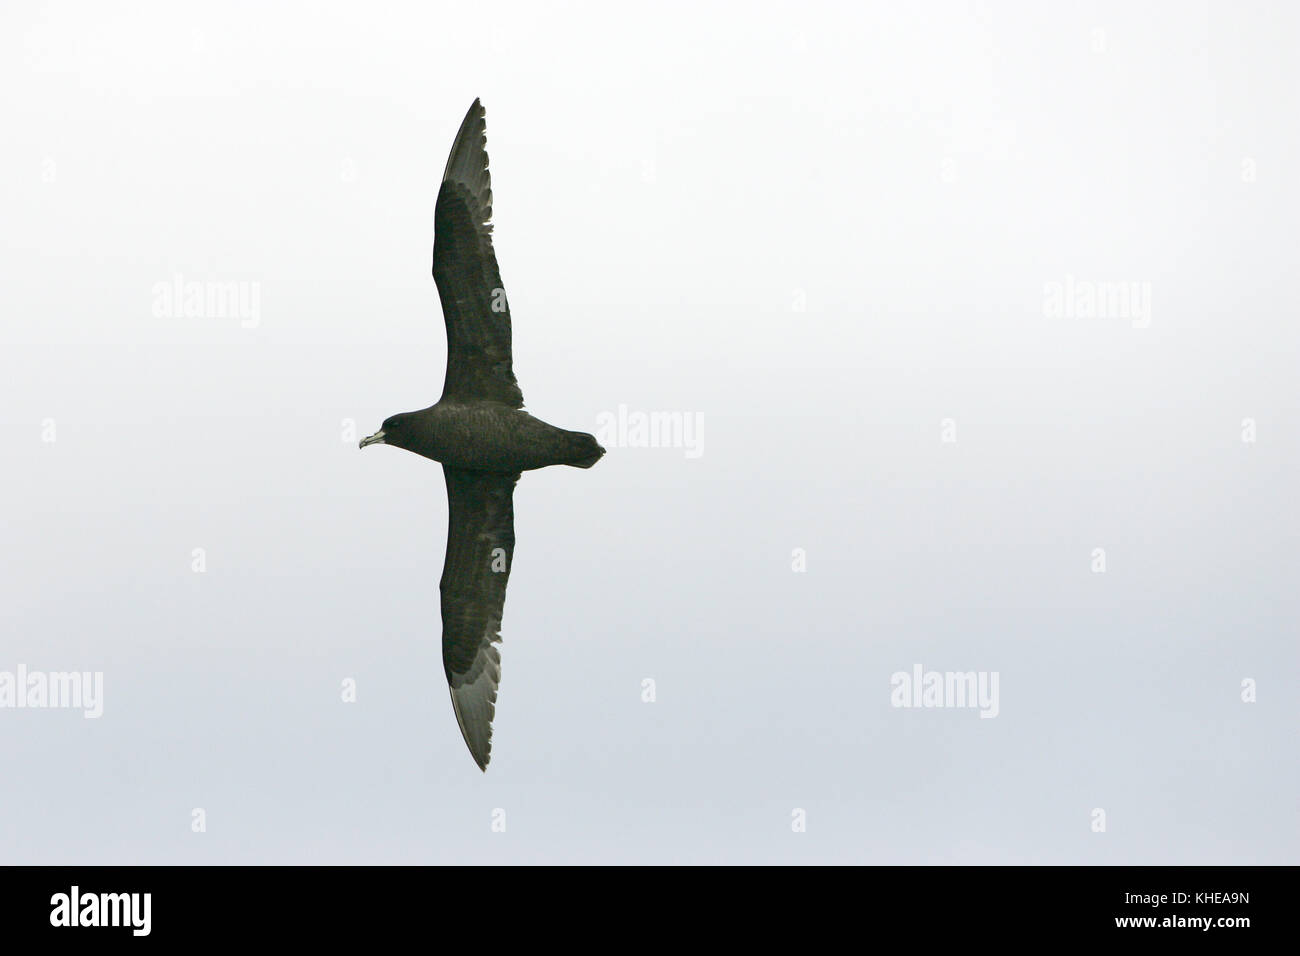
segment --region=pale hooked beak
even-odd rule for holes
[[[369,445],[377,443],[384,443],[385,437],[385,432],[381,429],[374,434],[361,440],[359,444],[359,448],[363,448]]]

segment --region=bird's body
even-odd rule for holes
[[[593,436],[549,425],[523,410],[523,397],[512,371],[511,320],[491,239],[491,188],[485,148],[485,112],[476,99],[462,123],[448,161],[436,203],[433,267],[447,330],[448,356],[442,398],[427,409],[390,416],[379,431],[359,444],[390,444],[442,463],[448,496],[448,540],[441,583],[442,656],[457,722],[477,764],[485,770],[491,752],[491,728],[500,676],[500,631],[506,587],[514,555],[513,489],[522,472],[560,463],[588,469],[605,453]]]
[[[399,446],[446,465],[473,471],[513,474],[559,464],[589,467],[604,453],[591,435],[562,429],[542,421],[523,410],[490,401],[441,401],[428,409],[392,417],[398,421],[391,431],[386,422],[384,443]]]

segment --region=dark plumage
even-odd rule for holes
[[[592,435],[557,428],[523,412],[523,397],[512,370],[510,315],[491,239],[491,187],[486,150],[485,112],[477,98],[463,121],[449,157],[436,204],[433,273],[441,299],[447,333],[448,359],[442,398],[432,407],[389,417],[378,432],[360,441],[360,447],[379,443],[398,446],[443,464],[449,506],[448,541],[441,586],[444,667],[458,723],[477,765],[484,770],[490,758],[491,728],[500,675],[499,641],[504,599],[514,550],[513,491],[521,472],[558,463],[589,469],[605,453]]]

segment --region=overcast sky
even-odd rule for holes
[[[0,16],[0,429],[4,543],[0,554],[0,705],[5,673],[102,673],[101,709],[0,706],[0,860],[17,863],[460,862],[1297,863],[1297,440],[1300,9],[1287,3],[693,4],[618,10],[603,4],[226,4],[205,15],[168,5],[6,4]],[[429,264],[436,187],[459,122],[476,95],[486,104],[498,256],[514,316],[515,370],[531,412],[560,426],[602,434],[608,454],[594,469],[548,468],[520,480],[492,766],[479,773],[459,736],[442,673],[438,600],[447,508],[439,466],[398,449],[355,447],[390,414],[431,405],[441,391],[446,342]],[[925,706],[931,672],[947,705],[962,673],[997,698],[994,706]],[[684,431],[642,448],[636,424],[657,411]]]

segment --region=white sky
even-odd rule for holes
[[[624,12],[601,4],[233,4],[207,15],[158,3],[128,13],[94,4],[6,4],[0,18],[0,431],[6,548],[0,549],[0,668],[104,671],[104,714],[0,710],[0,860],[25,863],[579,861],[654,862],[1295,863],[1296,588],[1296,438],[1297,7],[1281,4],[658,4]],[[429,267],[436,184],[461,117],[475,95],[486,103],[499,257],[515,320],[515,368],[531,412],[564,427],[593,430],[602,411],[674,411],[703,420],[703,450],[616,448],[595,468],[526,474],[516,494],[518,544],[504,620],[503,678],[490,771],[479,775],[459,738],[441,672],[437,591],[446,532],[439,468],[391,448],[358,452],[343,422],[368,435],[388,414],[430,405],[442,387],[444,335]],[[999,673],[1000,714],[891,708],[890,675],[914,667]],[[1045,289],[1070,283],[1134,282],[1151,293],[1150,322],[1045,316]],[[153,288],[176,280],[256,284],[258,318],[156,316]],[[208,833],[190,832],[192,808],[207,810]],[[357,703],[339,702],[344,678],[357,681]],[[507,811],[507,833],[490,832],[493,808]]]

